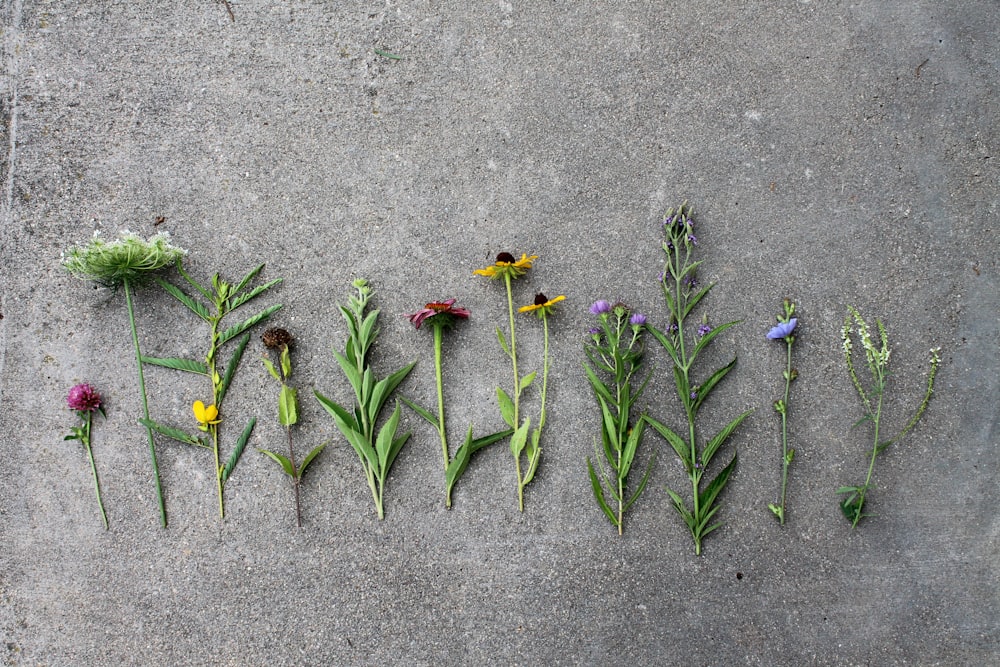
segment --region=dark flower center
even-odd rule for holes
[[[511,254],[507,252],[502,252],[497,255],[496,259],[496,263],[499,264],[501,263],[512,264],[516,262],[516,258]]]
[[[547,298],[544,294],[540,293],[535,296],[534,301],[534,305],[539,306],[543,305],[548,302]]]
[[[290,345],[293,339],[292,335],[287,330],[280,328],[267,329],[262,335],[262,339],[266,347],[274,349]]]

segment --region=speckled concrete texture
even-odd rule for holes
[[[182,0],[169,2],[2,0],[0,316],[0,654],[8,665],[985,665],[1000,662],[1000,473],[997,456],[1000,156],[1000,13],[995,2],[615,2],[230,0]],[[285,445],[275,413],[276,387],[258,361],[264,350],[255,336],[227,399],[227,420],[260,422],[227,489],[227,518],[217,519],[213,462],[205,451],[157,439],[170,526],[158,524],[123,295],[65,275],[60,253],[98,231],[171,232],[193,276],[237,278],[258,263],[285,282],[264,300],[285,305],[274,321],[296,336],[294,382],[302,394],[298,447],[331,441],[303,482],[304,528],[295,529],[291,489],[276,466],[254,450]],[[687,479],[669,447],[649,433],[639,452],[642,465],[656,452],[651,482],[619,536],[595,505],[585,469],[600,423],[581,365],[591,301],[618,298],[664,325],[659,221],[667,208],[687,199],[695,206],[702,279],[718,283],[697,311],[714,323],[743,320],[713,343],[712,361],[740,360],[701,413],[706,434],[747,408],[757,408],[723,451],[741,455],[719,516],[725,522],[698,556],[664,489]],[[541,292],[568,296],[552,322],[552,369],[542,465],[518,513],[512,456],[503,444],[478,453],[445,511],[439,445],[433,430],[411,412],[402,421],[413,433],[387,481],[385,521],[378,521],[356,456],[312,395],[312,388],[345,402],[351,397],[331,351],[342,346],[346,330],[336,308],[357,276],[370,278],[383,319],[373,361],[379,373],[419,360],[402,393],[428,406],[435,402],[432,337],[402,317],[430,300],[454,297],[474,314],[445,340],[446,400],[452,439],[500,427],[494,387],[511,381],[493,329],[507,320],[503,287],[472,275],[501,251],[540,255],[534,269],[514,287],[519,305]],[[837,508],[836,487],[864,480],[871,437],[841,358],[839,329],[849,303],[886,322],[894,352],[886,424],[898,430],[922,396],[928,348],[943,348],[936,395],[919,427],[878,460],[868,519],[853,533]],[[783,347],[763,338],[786,295],[801,306],[789,434],[798,452],[789,476],[789,522],[781,528],[767,509],[780,484],[780,431],[771,403],[782,392]],[[196,355],[208,330],[155,284],[137,290],[138,327],[147,355]],[[111,526],[102,530],[83,451],[63,438],[76,419],[64,404],[69,387],[86,380],[105,394],[109,418],[94,427],[94,449]],[[153,418],[190,429],[190,402],[205,398],[200,378],[150,366],[147,378]],[[654,376],[642,406],[675,428],[683,422],[665,353],[649,346]],[[522,369],[540,368],[541,331],[535,319],[517,321]]]

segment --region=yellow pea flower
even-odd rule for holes
[[[199,428],[203,431],[208,431],[209,424],[218,424],[221,420],[217,419],[219,413],[217,407],[213,404],[206,407],[201,400],[193,402],[193,412],[196,419],[200,424]]]

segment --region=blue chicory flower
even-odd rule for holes
[[[770,329],[766,335],[768,339],[776,340],[783,339],[792,334],[797,324],[797,318],[792,317],[788,322],[780,322],[775,326]]]

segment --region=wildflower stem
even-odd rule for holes
[[[143,409],[144,419],[149,422],[149,412],[143,372],[142,359],[135,321],[134,309],[131,292],[130,279],[124,278],[123,283],[131,332],[136,359],[139,385]],[[152,464],[158,504],[162,528],[167,526],[167,518],[159,473],[152,429],[147,424],[146,428],[149,450]]]
[[[448,449],[445,422],[443,390],[442,353],[443,325],[434,324],[434,333],[435,369],[437,387],[438,409],[438,429],[442,448],[444,469],[447,470],[450,461],[450,457]],[[446,505],[450,508],[450,494]]]
[[[787,359],[785,376],[786,384],[781,412],[782,426],[782,476],[781,491],[778,517],[780,526],[785,523],[785,507],[787,479],[789,464],[787,430],[787,414],[790,392],[790,387],[792,376],[792,349],[793,341],[786,337],[787,349]]]
[[[542,384],[540,400],[540,413],[537,431],[540,433],[546,421],[546,410],[545,412],[547,389],[547,379],[550,365],[549,360],[549,334],[548,317],[547,313],[543,313],[542,317],[543,323],[543,369]]]
[[[873,473],[875,461],[879,451],[879,436],[881,411],[885,387],[885,383],[883,369],[880,365],[872,365],[877,374],[877,388],[878,400],[875,414],[873,418],[874,422],[874,443],[870,463],[865,482],[859,491],[859,498],[855,515],[852,522],[852,529],[855,528],[862,517],[862,509],[864,505],[865,496],[868,489]]]
[[[513,426],[516,430],[520,426],[519,413],[519,402],[521,390],[517,364],[516,341],[514,310],[512,295],[511,278],[510,273],[505,273],[504,277],[508,303],[510,334],[510,353],[513,371]],[[522,478],[520,460],[520,456],[515,456],[519,508],[523,513],[524,507]]]
[[[106,513],[103,504],[100,489],[98,475],[91,446],[91,435],[92,411],[86,411],[84,418],[84,436],[83,440],[92,472],[97,500],[106,531],[109,529],[109,525]]]
[[[300,476],[295,462],[293,446],[293,441],[290,424],[286,429],[289,451],[289,459],[292,469],[297,472],[292,477],[296,508],[297,527],[302,528],[301,504],[300,499]]]

